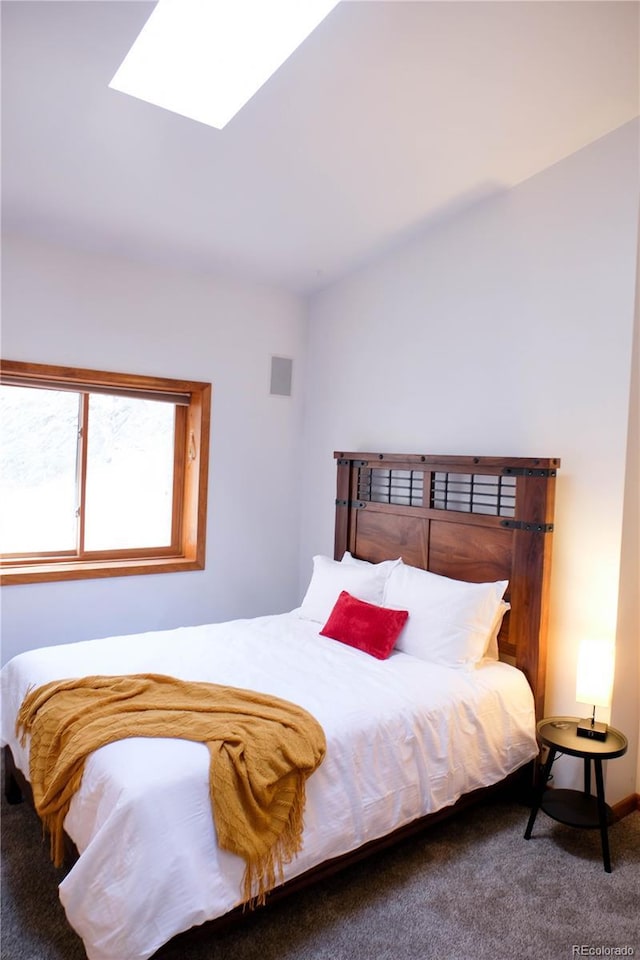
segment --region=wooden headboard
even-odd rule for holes
[[[506,597],[511,605],[499,635],[500,657],[523,670],[534,693],[537,718],[543,717],[546,667],[546,638],[556,473],[560,465],[559,458],[518,458],[337,452],[337,480],[335,556],[339,560],[346,549],[359,558],[374,562],[400,557],[407,563],[447,577],[475,582],[509,579]]]

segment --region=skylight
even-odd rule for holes
[[[318,25],[337,4],[339,0],[159,0],[147,22],[109,85],[114,89],[219,129],[228,122]]]

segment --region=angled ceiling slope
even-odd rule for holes
[[[109,89],[108,84],[154,6],[147,3],[3,0],[2,11],[3,228],[82,247],[215,273],[224,272],[278,285],[299,293],[310,293],[490,189],[508,189],[638,115],[638,2],[614,2],[341,2],[224,129],[218,131]]]

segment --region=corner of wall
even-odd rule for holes
[[[616,646],[616,666],[612,710],[612,723],[626,734],[629,740],[628,755],[620,761],[610,765],[607,776],[607,794],[615,798],[625,798],[634,793],[640,793],[640,592],[639,588],[640,580],[640,217],[638,231],[634,334],[631,359],[631,378],[621,553],[621,565]]]

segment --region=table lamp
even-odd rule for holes
[[[612,693],[614,664],[614,649],[612,644],[596,640],[583,640],[580,644],[578,658],[576,692],[576,700],[581,703],[587,703],[593,706],[592,717],[585,719],[581,719],[577,726],[577,735],[598,740],[605,740],[607,736],[607,724],[595,720],[595,706],[610,706]]]

